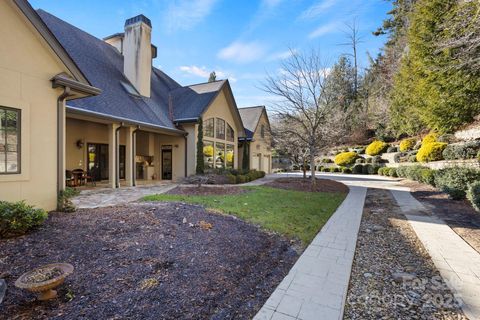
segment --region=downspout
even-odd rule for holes
[[[187,162],[188,150],[188,138],[187,140],[188,133],[184,135],[185,145],[185,154],[184,169],[185,177],[189,176],[188,175],[187,170],[188,166]]]
[[[123,124],[125,123],[121,122],[118,128],[115,129],[115,150],[116,164],[115,180],[116,188],[119,188],[120,186],[120,180],[119,173],[120,169],[119,166],[120,162],[119,155],[119,133],[120,129],[125,125]]]
[[[140,126],[136,126],[138,127],[132,132],[132,144],[133,148],[132,153],[132,186],[136,186],[136,134],[139,129],[140,129]]]
[[[65,113],[65,107],[64,103],[66,98],[71,95],[71,88],[65,85],[63,93],[57,98],[57,194],[64,190],[65,176],[64,160],[65,148]]]

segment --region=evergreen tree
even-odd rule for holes
[[[209,76],[208,82],[212,82],[216,81],[216,75],[215,71],[212,71]]]
[[[250,145],[249,143],[245,141],[243,145],[243,151],[242,164],[242,168],[244,171],[248,171],[249,169],[249,149]]]
[[[204,174],[204,165],[203,146],[204,148],[203,139],[203,121],[201,117],[199,119],[198,129],[197,142],[196,173],[197,174]]]

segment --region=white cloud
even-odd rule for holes
[[[291,49],[293,50],[288,50],[280,52],[272,53],[267,59],[267,61],[283,60],[288,58],[292,56],[292,54],[294,54],[298,51],[295,49]]]
[[[247,42],[235,41],[228,46],[222,49],[218,52],[218,56],[220,59],[227,60],[239,63],[246,63],[251,62],[257,60],[261,58],[265,55],[265,47],[261,44],[257,42]]]
[[[218,0],[181,0],[177,1],[172,1],[166,12],[165,17],[167,23],[167,27],[170,31],[178,29],[188,30],[204,20],[210,13]]]
[[[214,68],[209,69],[204,66],[200,66],[193,65],[189,66],[180,66],[179,69],[185,73],[193,76],[205,79],[205,81],[209,78],[210,72],[215,71],[218,80],[219,79],[227,79],[232,82],[236,82],[238,80],[237,79],[232,73],[220,70],[217,70]]]
[[[299,18],[302,19],[311,19],[316,17],[322,14],[327,10],[336,4],[340,0],[323,0],[314,4],[307,9],[301,14]]]
[[[311,39],[323,36],[330,33],[334,32],[338,30],[339,26],[338,22],[333,22],[329,23],[322,25],[310,33],[308,37]]]

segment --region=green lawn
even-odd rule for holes
[[[143,201],[173,201],[200,204],[207,208],[233,215],[245,220],[261,226],[266,229],[278,232],[292,238],[299,238],[305,246],[310,243],[318,232],[345,198],[345,194],[335,193],[305,192],[286,190],[262,186],[243,187],[250,192],[235,195],[203,196],[171,195],[167,194],[144,196]]]

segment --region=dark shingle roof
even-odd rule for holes
[[[265,108],[264,106],[256,106],[254,107],[238,108],[244,126],[245,127],[246,137],[251,139],[253,136],[255,130],[260,119],[262,113]]]
[[[123,73],[123,57],[117,49],[107,43],[42,10],[37,10],[38,14],[78,66],[92,85],[102,90],[102,95],[69,101],[68,105],[75,108],[111,116],[173,129],[176,127],[169,117],[169,100],[171,95],[174,108],[174,118],[197,118],[210,103],[222,86],[209,85],[203,92],[197,92],[196,86],[183,87],[167,75],[157,68],[152,68],[151,83],[151,98],[129,94],[125,88],[132,85]]]

